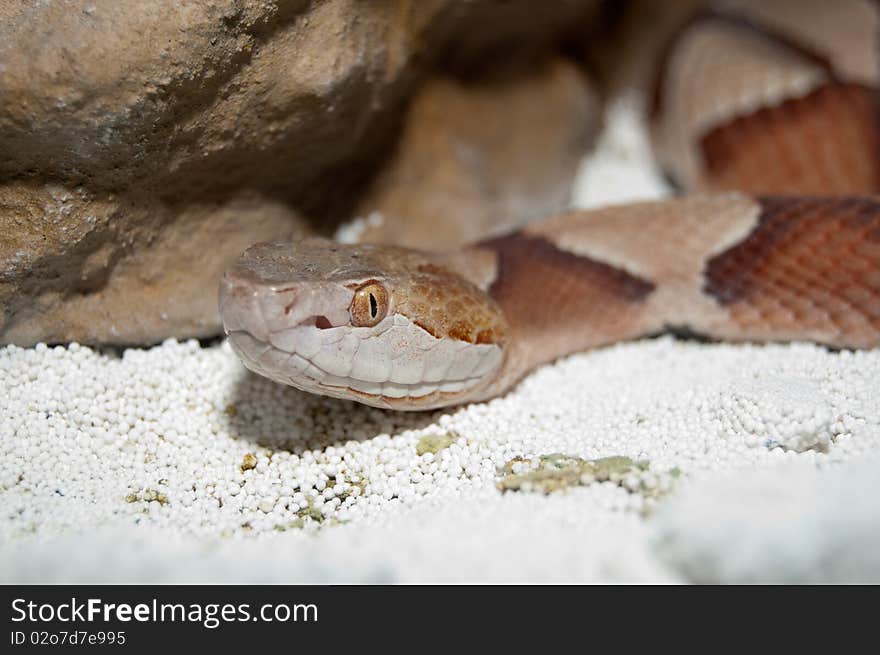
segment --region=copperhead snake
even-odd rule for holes
[[[874,195],[880,187],[880,8],[868,0],[842,3],[809,2],[733,3],[734,9],[701,13],[682,26],[663,54],[649,121],[658,158],[680,186],[692,193],[674,199],[568,212],[452,252],[434,253],[373,244],[345,245],[322,239],[258,244],[248,249],[222,279],[220,295],[221,315],[231,346],[249,369],[274,380],[310,392],[392,409],[417,410],[485,400],[503,393],[535,367],[569,353],[680,328],[715,339],[768,341],[807,340],[842,348],[880,347],[880,198]]]

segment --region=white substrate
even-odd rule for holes
[[[880,502],[873,488],[880,437],[880,351],[834,353],[809,345],[707,345],[661,338],[576,355],[538,370],[508,396],[483,404],[428,414],[393,413],[304,394],[245,372],[226,344],[209,347],[171,341],[152,349],[101,353],[79,346],[0,349],[0,580],[5,581],[212,581],[880,581]],[[577,198],[586,205],[663,194],[632,108],[616,107],[597,153],[586,162]],[[638,483],[595,482],[548,495],[495,488],[507,461],[555,453],[591,459],[619,454],[651,464]],[[452,444],[434,454],[416,454],[426,436],[452,437]]]

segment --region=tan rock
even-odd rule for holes
[[[5,322],[2,335],[5,342],[27,344],[37,341],[58,342],[73,340],[86,343],[151,343],[168,336],[205,336],[217,333],[217,282],[224,269],[252,242],[279,237],[298,238],[306,232],[288,206],[245,190],[221,202],[194,202],[179,206],[135,200],[110,194],[90,195],[81,188],[0,186],[0,211],[3,216],[13,216],[20,229],[4,229],[0,237],[0,250],[5,254],[0,264],[0,298],[4,298]]]

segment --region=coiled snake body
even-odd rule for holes
[[[837,347],[869,348],[880,345],[880,199],[873,195],[880,184],[879,20],[875,3],[852,3],[796,2],[798,20],[791,26],[766,9],[703,15],[685,25],[665,54],[651,123],[660,158],[681,184],[701,192],[671,200],[565,213],[451,253],[438,254],[377,245],[344,245],[321,239],[254,245],[223,277],[220,298],[221,316],[232,346],[250,370],[307,391],[394,409],[424,409],[487,399],[502,393],[534,367],[568,353],[677,328],[725,340],[809,340]],[[849,34],[848,43],[828,45],[827,34],[808,28],[822,20],[829,32]],[[716,66],[719,48],[725,51],[723,85]],[[775,3],[782,16],[791,2]],[[846,8],[827,16],[830,5]]]

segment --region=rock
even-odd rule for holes
[[[493,234],[519,227],[528,220],[563,210],[569,203],[572,184],[581,159],[601,122],[599,98],[586,79],[573,64],[557,58],[540,66],[492,82],[468,83],[448,77],[437,77],[425,84],[412,100],[394,161],[385,168],[359,205],[358,215],[367,219],[360,241],[393,242],[413,247],[451,248]]]
[[[83,187],[70,188],[57,185],[29,186],[21,183],[0,187],[3,233],[0,239],[0,300],[4,313],[0,337],[1,342],[29,345],[37,341],[97,343],[151,343],[166,337],[206,336],[217,333],[217,282],[224,268],[250,243],[279,236],[302,236],[304,228],[296,223],[297,214],[281,203],[246,190],[221,202],[199,202],[166,205],[135,194],[90,193]]]
[[[394,139],[405,102],[428,71],[439,66],[456,72],[489,69],[512,58],[532,59],[562,35],[592,19],[598,0],[559,0],[540,12],[527,0],[458,2],[452,0],[291,2],[211,0],[133,2],[129,3],[71,0],[41,3],[0,0],[0,343],[31,344],[38,341],[137,344],[174,338],[217,334],[216,283],[220,271],[250,242],[322,228],[349,215]]]

